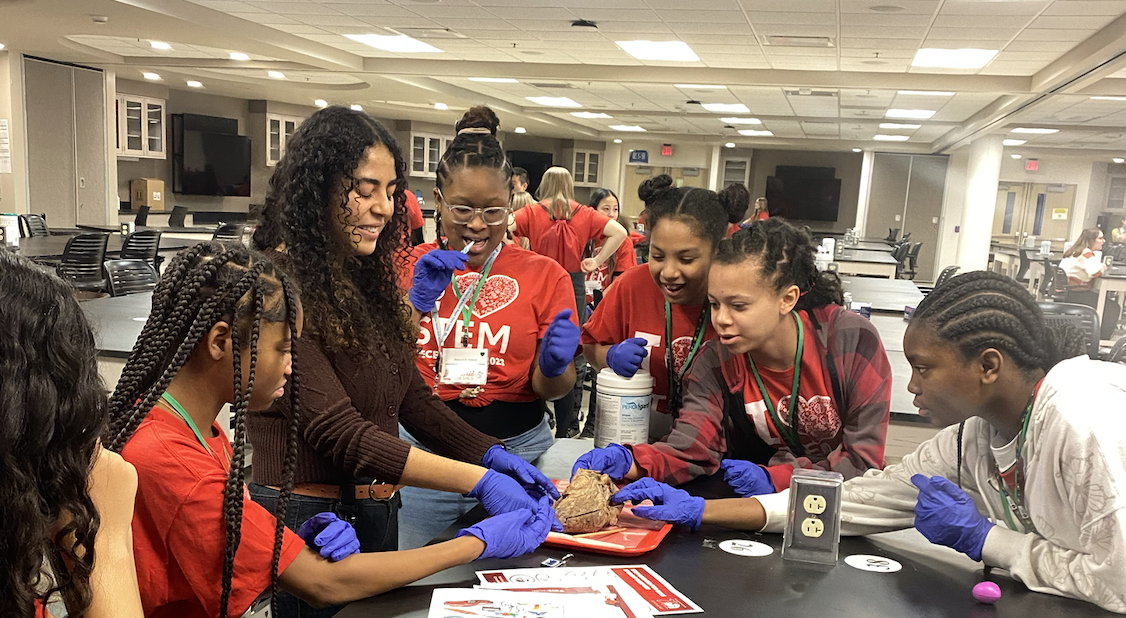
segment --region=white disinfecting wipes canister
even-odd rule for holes
[[[639,371],[631,378],[624,378],[609,368],[604,368],[598,373],[597,392],[597,422],[595,434],[595,447],[602,448],[611,443],[630,444],[644,444],[648,442],[650,417],[654,379],[647,371]]]

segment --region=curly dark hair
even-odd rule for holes
[[[231,409],[234,422],[233,455],[224,494],[223,516],[226,524],[226,550],[222,575],[221,616],[227,616],[232,584],[235,556],[240,542],[245,488],[246,415],[254,387],[260,322],[288,322],[291,339],[297,339],[299,307],[297,286],[263,254],[251,251],[239,243],[205,242],[181,252],[170,263],[153,293],[152,311],[121,374],[121,378],[109,402],[110,422],[105,441],[109,448],[120,453],[214,323],[225,321],[231,324],[235,399]],[[293,353],[289,392],[292,414],[283,474],[285,479],[275,512],[277,519],[271,577],[271,592],[275,594],[285,516],[292,489],[297,456],[298,418],[300,411],[297,359]],[[247,387],[243,391],[241,354],[248,349],[250,358]]]
[[[454,171],[466,167],[487,167],[497,170],[511,192],[511,180],[514,174],[514,169],[508,161],[496,135],[500,122],[493,110],[486,106],[475,106],[467,111],[455,125],[456,136],[443,154],[436,171],[436,188],[441,191]],[[440,246],[445,247],[445,243],[440,215],[441,209],[435,208],[435,219]]]
[[[796,285],[802,293],[794,309],[806,311],[831,304],[843,305],[843,291],[840,279],[836,273],[818,270],[815,261],[816,247],[809,233],[779,218],[772,218],[752,223],[721,242],[714,262],[721,264],[737,264],[749,259],[755,259],[763,280],[773,283],[775,291],[780,291],[791,285]]]
[[[318,337],[326,350],[344,350],[367,358],[375,348],[388,355],[388,346],[413,345],[416,335],[409,323],[396,277],[396,263],[407,251],[403,244],[406,201],[402,180],[406,178],[406,166],[395,139],[383,124],[367,115],[338,105],[318,110],[303,122],[287,145],[285,154],[271,177],[261,224],[252,236],[255,249],[267,251],[284,245],[289,257],[287,268],[300,283],[305,307],[305,328]],[[394,158],[397,180],[393,195],[395,210],[380,235],[373,255],[354,256],[346,240],[335,230],[353,213],[347,203],[356,183],[352,175],[369,148],[384,145]]]
[[[664,174],[645,180],[638,188],[639,197],[645,202],[650,233],[655,229],[660,221],[667,218],[672,218],[689,226],[695,235],[710,242],[713,249],[717,248],[724,235],[727,224],[726,202],[723,195],[706,189],[686,187],[678,188],[673,185],[673,180],[670,176]]]
[[[0,370],[0,502],[5,508],[5,525],[0,526],[0,616],[31,617],[34,613],[34,601],[59,592],[70,616],[83,617],[93,600],[89,578],[95,561],[94,542],[101,521],[86,487],[98,438],[106,424],[105,390],[98,372],[93,335],[69,285],[22,258],[0,249]],[[45,560],[52,564],[53,578],[42,571]],[[55,531],[63,517],[69,520]]]
[[[718,192],[724,201],[728,216],[728,222],[734,224],[740,223],[746,217],[746,212],[750,205],[750,194],[746,186],[741,183],[733,183]]]

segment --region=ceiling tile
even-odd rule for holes
[[[1101,15],[1118,16],[1126,12],[1126,3],[1121,0],[1074,0],[1065,2],[1054,2],[1042,15],[1063,15],[1086,16]]]
[[[795,24],[813,26],[835,26],[838,18],[832,13],[807,13],[785,12],[753,12],[749,15],[752,26],[757,27],[764,24]]]
[[[1040,17],[1034,20],[1028,27],[1038,29],[1100,29],[1112,20],[1113,16],[1101,15],[1077,16],[1069,16],[1054,15]]]

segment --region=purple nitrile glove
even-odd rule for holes
[[[353,527],[330,512],[322,512],[305,521],[299,528],[298,535],[305,541],[306,545],[318,551],[322,557],[334,561],[338,561],[360,551],[360,545]]]
[[[539,361],[539,367],[543,375],[548,378],[556,378],[563,374],[568,366],[573,362],[580,344],[581,332],[578,326],[571,320],[572,310],[568,308],[562,310],[556,314],[540,342]]]
[[[647,340],[643,338],[631,338],[613,345],[609,348],[606,355],[606,364],[618,375],[627,378],[633,377],[640,368],[644,358],[648,355]]]
[[[433,249],[418,259],[415,265],[412,286],[408,294],[411,304],[423,314],[428,313],[434,310],[435,304],[450,283],[452,275],[455,271],[464,269],[469,257],[461,251]]]
[[[487,467],[512,477],[522,485],[526,491],[547,495],[554,499],[560,499],[560,493],[549,478],[534,466],[522,458],[507,451],[504,446],[498,444],[489,448],[483,458],[482,463]]]
[[[542,496],[534,509],[521,508],[511,512],[491,517],[458,532],[457,537],[472,535],[484,542],[486,546],[484,552],[477,558],[514,558],[533,551],[541,545],[546,538],[555,515],[549,497]]]
[[[464,495],[480,501],[490,515],[494,516],[524,508],[533,511],[537,508],[537,498],[531,497],[516,480],[495,470],[489,469],[470,492]],[[563,528],[562,524],[557,519],[551,523],[551,528],[561,532]]]
[[[775,493],[776,489],[770,476],[765,469],[757,464],[744,460],[724,459],[721,463],[721,468],[724,473],[724,479],[734,490],[739,496],[744,497]]]
[[[579,469],[587,469],[607,474],[612,480],[620,480],[628,474],[634,462],[631,452],[621,444],[614,443],[602,448],[595,448],[580,456],[574,465],[572,471],[572,478]]]
[[[705,502],[703,498],[692,496],[683,490],[675,488],[651,478],[646,477],[625,486],[611,497],[611,503],[623,503],[627,501],[638,503],[647,499],[652,501],[655,506],[634,506],[630,512],[645,519],[666,521],[688,526],[694,533],[702,523]]]
[[[979,512],[972,498],[956,485],[944,477],[915,474],[910,480],[920,490],[915,510],[915,528],[932,543],[948,546],[977,561],[981,561],[981,553],[988,533],[995,525]]]

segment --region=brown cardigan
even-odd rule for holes
[[[399,422],[426,447],[439,455],[479,465],[486,450],[500,441],[477,431],[443,404],[422,379],[406,345],[393,347],[391,362],[379,354],[369,361],[360,362],[345,353],[327,353],[316,338],[307,334],[293,343],[300,379],[301,416],[295,483],[349,484],[377,479],[382,482],[399,483],[411,446],[398,437]],[[247,418],[248,437],[254,446],[253,463],[254,482],[266,485],[281,485],[290,406],[288,392],[267,411],[250,413]]]

